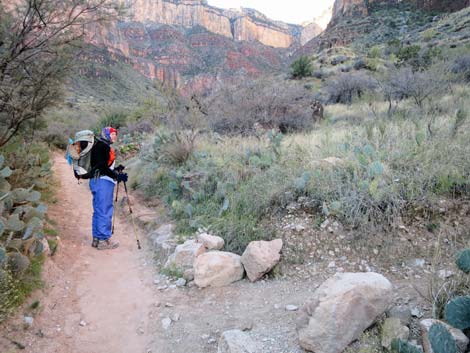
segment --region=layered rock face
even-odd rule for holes
[[[254,77],[268,71],[279,71],[285,64],[285,49],[262,45],[256,41],[250,42],[246,41],[240,42],[235,41],[230,38],[210,32],[201,27],[184,29],[180,27],[152,23],[132,22],[120,22],[104,26],[96,25],[88,29],[86,38],[87,42],[101,48],[106,48],[110,55],[122,59],[145,76],[153,80],[158,80],[185,93],[198,92],[203,91],[213,86],[216,81],[220,80],[229,81],[235,77],[248,75]]]
[[[298,26],[270,20],[256,10],[244,9],[240,11],[230,10],[224,10],[204,4],[202,0],[183,0],[179,1],[163,0],[136,0],[126,2],[129,9],[129,19],[136,22],[164,24],[191,28],[197,26],[201,26],[214,33],[240,41],[251,41],[256,40],[263,44],[275,47],[286,48],[299,41],[302,28]]]

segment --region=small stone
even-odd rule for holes
[[[166,302],[168,303],[165,303],[165,307],[174,307],[174,305],[170,303]]]
[[[438,275],[440,279],[446,279],[452,277],[454,274],[454,272],[450,270],[444,270],[446,269],[438,271]]]
[[[167,318],[162,319],[161,324],[162,322],[162,327],[164,330],[168,330],[170,328],[172,321],[169,317],[165,317]]]
[[[175,313],[171,316],[171,320],[175,322],[179,321],[180,319],[180,314],[176,313]]]
[[[217,340],[215,338],[211,338],[207,340],[208,344],[212,344],[217,343]]]
[[[186,285],[187,281],[183,278],[179,278],[175,283],[176,286],[179,287],[184,287]]]
[[[374,249],[373,252],[376,256],[377,255],[379,254],[379,250],[378,249]]]
[[[298,306],[292,305],[286,305],[285,309],[288,311],[296,311],[298,310]]]
[[[80,326],[84,327],[88,324],[83,320],[81,320],[79,324]]]
[[[416,308],[411,309],[411,315],[414,317],[419,318],[423,317],[423,313],[421,312],[419,308],[415,307]]]
[[[34,319],[33,317],[28,316],[24,316],[24,320],[23,320],[26,325],[31,326],[33,325]]]
[[[246,320],[245,323],[244,321],[240,327],[241,331],[251,331],[253,327],[253,322],[250,320]]]

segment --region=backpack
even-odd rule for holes
[[[91,172],[91,150],[95,144],[95,140],[94,133],[89,130],[83,130],[75,133],[75,140],[68,144],[67,149],[66,155],[68,160],[71,160],[75,176],[78,178],[80,178]]]

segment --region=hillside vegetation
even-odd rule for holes
[[[424,213],[428,223],[433,223],[434,211],[441,198],[468,198],[470,162],[468,158],[469,96],[468,78],[470,57],[469,45],[462,42],[456,47],[444,38],[450,39],[460,25],[467,21],[469,9],[437,21],[426,22],[421,32],[412,33],[413,42],[387,42],[370,47],[367,52],[358,51],[356,46],[336,48],[321,52],[312,58],[317,70],[312,77],[290,82],[279,77],[217,90],[210,96],[203,99],[202,108],[186,104],[185,122],[188,129],[184,131],[162,128],[156,136],[148,138],[132,164],[141,172],[132,179],[134,188],[142,190],[149,199],[159,197],[164,200],[181,233],[189,235],[201,228],[207,228],[224,238],[230,250],[241,252],[249,241],[256,239],[268,239],[276,235],[276,225],[265,222],[274,214],[284,214],[289,203],[301,201],[305,209],[318,217],[318,223],[329,217],[333,217],[349,228],[365,235],[374,231],[391,229],[416,213]],[[309,103],[316,98],[326,104],[324,122],[314,123]],[[450,22],[456,27],[446,33],[439,31]],[[440,39],[427,40],[432,31],[440,32]],[[286,135],[279,133],[282,126],[292,133]],[[203,134],[197,134],[201,130],[211,131]]]

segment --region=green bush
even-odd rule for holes
[[[291,77],[297,79],[299,79],[307,77],[312,76],[313,70],[312,62],[310,58],[306,56],[302,56],[297,59],[291,64]]]

